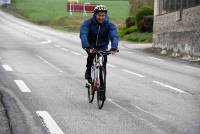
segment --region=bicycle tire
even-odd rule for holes
[[[101,109],[102,109],[103,106],[105,101],[106,86],[106,74],[105,69],[102,65],[99,69],[100,85],[97,91],[97,100],[98,108]],[[103,94],[104,98],[102,100],[102,96]]]
[[[94,96],[95,92],[93,90],[93,84],[92,84],[87,87],[88,91],[88,99],[89,103],[92,103],[94,99]]]
[[[89,82],[88,80],[88,83],[91,83],[87,85],[90,85],[87,87],[88,91],[88,99],[89,103],[92,103],[94,99],[95,93],[95,91],[93,89],[94,81],[92,77],[92,80]],[[91,74],[95,73],[94,72],[93,65],[91,69]]]

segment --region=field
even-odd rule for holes
[[[93,14],[88,14],[88,16],[84,16],[83,13],[74,13],[72,17],[66,10],[66,5],[67,1],[65,0],[14,0],[14,2],[11,7],[12,10],[18,13],[29,20],[35,23],[43,25],[48,25],[52,27],[69,31],[78,31],[79,28],[82,21],[88,17],[92,15]],[[116,1],[110,0],[82,0],[78,2],[85,2],[102,4],[106,5],[109,9],[109,15],[111,19],[117,23],[123,23],[125,19],[128,15],[129,5],[128,1],[121,0],[114,0]]]
[[[86,16],[82,14],[84,13],[73,13],[72,17],[66,10],[66,6],[67,0],[13,0],[13,2],[9,9],[3,9],[14,14],[20,17],[22,17],[34,23],[42,25],[46,25],[54,28],[66,31],[78,32],[80,28],[80,26],[84,19],[85,19],[91,16],[93,14],[89,14]],[[128,0],[79,0],[79,2],[84,3],[84,2],[89,3],[93,3],[106,5],[108,7],[109,11],[109,16],[112,21],[119,26],[120,25],[124,25],[125,18],[128,16],[129,8],[129,4]],[[126,36],[121,39],[126,40],[127,40],[135,42],[151,42],[152,40],[152,33],[133,33],[131,34]],[[119,31],[120,33],[120,28]]]

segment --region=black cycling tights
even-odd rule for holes
[[[96,54],[90,53],[88,53],[87,62],[86,66],[88,70],[90,70],[92,66],[93,62],[93,58],[94,59]],[[107,58],[107,55],[104,55],[104,63],[103,64],[106,71]]]

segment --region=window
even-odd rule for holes
[[[177,11],[181,9],[184,9],[200,5],[200,0],[159,0],[159,14],[163,14]]]

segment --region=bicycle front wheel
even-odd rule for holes
[[[87,85],[88,93],[88,97],[89,103],[92,103],[94,99],[95,92],[93,88],[94,86],[94,77],[91,77],[93,78],[89,81],[88,82],[88,87]],[[93,65],[91,69],[91,74],[94,75],[94,70]]]
[[[92,103],[93,101],[95,92],[93,90],[93,84],[89,85],[88,84],[87,90],[88,88],[88,97],[89,103]]]
[[[101,109],[102,109],[102,108],[104,104],[105,99],[106,87],[106,71],[104,67],[102,65],[99,69],[99,75],[100,85],[97,91],[97,100],[98,108]]]

